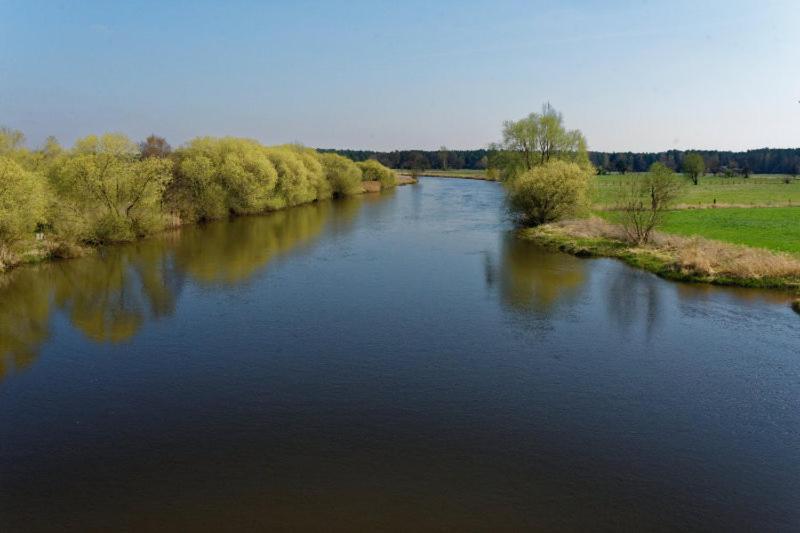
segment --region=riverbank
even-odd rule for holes
[[[0,245],[0,274],[25,265],[31,265],[54,260],[74,259],[92,253],[102,245],[94,245],[56,240],[45,234],[39,238],[23,243],[17,243],[14,250]],[[383,189],[379,181],[375,180],[362,181],[362,191],[355,194],[380,193]],[[195,224],[195,222],[182,222],[176,217],[162,232],[171,231],[183,226]],[[411,177],[397,175],[396,186],[402,186],[415,184],[419,181]],[[131,241],[122,241],[118,243],[106,243],[101,246],[113,246],[117,244],[124,244]],[[284,208],[283,210],[309,205],[305,203]],[[263,214],[271,213],[276,211],[268,211]],[[152,235],[148,235],[141,238],[146,238]]]
[[[380,182],[376,180],[362,181],[363,193],[379,193],[382,189]],[[411,176],[398,174],[396,180],[396,186],[404,186],[418,183],[418,180]]]
[[[686,237],[657,233],[649,244],[641,247],[628,242],[622,227],[595,217],[589,219],[568,221],[519,230],[520,237],[550,248],[582,257],[610,257],[619,259],[632,266],[644,269],[670,280],[708,283],[718,285],[781,289],[800,295],[800,259],[789,254],[775,252],[696,237]],[[794,303],[796,310],[800,310],[800,301]]]
[[[420,175],[424,176],[448,178],[468,179],[472,180],[493,181],[498,181],[488,176],[485,171],[479,170],[427,170],[423,171],[420,171]],[[411,177],[409,170],[395,169],[395,172],[400,176]]]

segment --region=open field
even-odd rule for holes
[[[687,236],[696,235],[723,241],[755,247],[800,254],[800,208],[786,207],[782,208],[740,208],[722,209],[680,210],[669,212],[661,231],[668,233]]]
[[[777,207],[773,208],[686,209],[669,211],[659,229],[665,233],[686,236],[698,236],[738,244],[796,254],[800,254],[800,207]],[[620,222],[620,213],[610,211],[598,211],[598,215],[611,222]]]
[[[800,180],[781,175],[762,174],[748,178],[736,177],[732,178],[707,176],[700,178],[699,185],[695,186],[688,181],[682,197],[678,201],[679,207],[694,208],[717,206],[781,206],[800,205]],[[614,175],[596,176],[592,193],[592,200],[594,205],[600,208],[608,208],[613,207],[618,189],[631,179],[636,179],[639,174],[630,173],[623,175]],[[785,183],[785,178],[790,178],[790,183]]]

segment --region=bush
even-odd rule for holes
[[[315,150],[298,145],[290,145],[285,147],[295,152],[304,168],[307,179],[316,192],[315,197],[311,200],[320,200],[332,198],[332,189],[331,185],[326,178],[325,171],[318,154]]]
[[[303,158],[298,151],[286,146],[265,149],[276,169],[278,177],[276,187],[275,194],[270,201],[269,208],[278,209],[307,203],[317,199],[318,185],[315,178],[312,174],[314,169],[309,168],[308,161]]]
[[[268,208],[273,198],[278,179],[278,172],[263,146],[254,141],[229,137],[219,139],[206,137],[195,139],[177,152],[178,170],[176,178],[169,190],[168,199],[171,207],[181,213],[181,218],[188,221],[216,219],[232,214],[249,214],[263,211]]]
[[[382,189],[396,186],[397,182],[396,174],[390,169],[386,167],[376,160],[369,160],[357,163],[362,172],[362,181],[378,181],[380,184]]]
[[[590,174],[588,170],[575,163],[570,163],[559,160],[552,160],[526,172],[507,182],[509,208],[527,225],[536,225],[552,222],[574,214],[585,206]]]
[[[25,170],[9,158],[0,156],[0,246],[8,245],[27,236],[32,236],[37,224],[44,221],[46,198],[46,188],[43,178]]]
[[[331,187],[334,196],[343,196],[357,194],[362,191],[362,171],[353,161],[345,157],[331,153],[319,154],[319,158],[325,172],[325,176]]]

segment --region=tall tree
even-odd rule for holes
[[[705,172],[705,164],[701,155],[695,152],[690,152],[684,156],[683,165],[683,171],[690,179],[694,185],[698,185],[699,180],[699,176]]]
[[[585,138],[579,130],[568,130],[563,126],[563,116],[548,103],[543,106],[541,113],[531,113],[526,117],[517,121],[505,121],[503,127],[503,140],[499,147],[500,150],[517,155],[509,160],[516,160],[520,169],[506,169],[505,175],[516,174],[521,170],[526,171],[555,159],[575,162],[583,166],[589,167],[588,155]]]

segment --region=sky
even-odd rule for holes
[[[477,149],[499,139],[503,120],[522,118],[548,102],[563,113],[566,125],[584,132],[593,151],[659,151],[669,149],[742,149],[800,146],[800,1],[526,1],[267,1],[73,1],[0,0],[0,125],[22,130],[33,147],[54,134],[65,146],[91,133],[120,132],[139,140],[154,132],[177,146],[194,137],[231,135],[254,138],[268,144],[300,142],[309,146],[384,150],[403,149]]]

